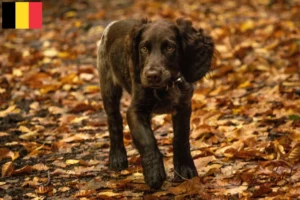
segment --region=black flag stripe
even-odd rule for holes
[[[14,29],[15,27],[15,2],[2,2],[2,28],[5,29],[10,29],[8,28]]]

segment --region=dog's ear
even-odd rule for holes
[[[180,33],[181,38],[182,50],[181,61],[180,65],[181,69],[181,72],[186,80],[191,83],[195,82],[199,80],[209,71],[214,52],[214,44],[212,41],[211,37],[204,35],[203,30],[198,31],[192,27],[191,21],[185,20],[181,18],[176,20],[176,23]]]
[[[127,53],[129,61],[129,65],[130,71],[135,73],[139,73],[140,69],[139,56],[139,45],[141,38],[142,33],[145,28],[147,23],[149,23],[150,22],[146,19],[143,19],[135,25],[131,31],[128,36],[127,45]],[[141,77],[137,74],[138,75],[133,77]]]

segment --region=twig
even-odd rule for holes
[[[47,186],[50,185],[51,181],[50,172],[49,170],[47,171],[48,179],[47,183],[43,184],[43,186]]]
[[[181,175],[174,169],[174,172],[180,177],[184,180],[186,180],[184,181],[190,180],[186,178]]]

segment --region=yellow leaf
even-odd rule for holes
[[[17,105],[13,105],[9,106],[6,110],[0,111],[0,117],[4,117],[8,114],[11,114],[14,110],[15,112],[16,106]]]
[[[99,86],[93,85],[91,85],[84,88],[85,93],[96,93],[100,92],[100,90]]]
[[[47,85],[42,87],[40,90],[41,93],[43,94],[47,94],[47,93],[55,91],[60,88],[61,85],[59,84],[50,84],[52,85]]]
[[[38,134],[36,131],[31,131],[33,132],[29,132],[19,136],[20,139],[26,140],[30,140],[35,139]]]
[[[254,21],[252,20],[247,20],[246,22],[242,23],[241,27],[240,28],[241,31],[244,32],[248,30],[253,29],[254,25]]]
[[[45,57],[56,57],[58,53],[57,50],[52,48],[53,49],[46,49],[43,53]]]
[[[78,29],[82,24],[82,22],[78,20],[76,22],[75,20],[75,25]]]
[[[285,154],[284,147],[281,145],[280,144],[276,139],[273,143],[274,147],[274,152],[276,155],[276,159],[280,159],[281,155],[284,155]]]
[[[65,17],[71,18],[72,17],[76,16],[77,14],[77,13],[73,11],[68,11],[70,12],[65,13]]]
[[[62,78],[61,81],[63,84],[72,84],[77,77],[78,79],[77,74],[73,73],[70,74]]]
[[[30,129],[29,129],[25,126],[20,126],[19,129],[19,131],[27,133],[31,131]]]
[[[12,156],[11,157],[12,161],[16,160],[19,156],[19,152],[14,152]]]
[[[21,70],[19,69],[13,69],[13,74],[15,77],[19,77],[23,76],[23,74]]]
[[[233,114],[239,114],[240,113],[242,109],[240,108],[235,108],[237,109],[232,109]]]
[[[240,88],[245,88],[251,85],[252,84],[248,81],[246,81],[242,83],[237,87]]]
[[[269,71],[270,69],[270,67],[263,65],[259,65],[255,68],[258,70],[263,71]]]
[[[67,52],[59,52],[58,55],[58,57],[63,58],[69,57],[71,55]]]
[[[70,159],[68,160],[66,160],[66,164],[68,165],[72,165],[77,164],[81,161],[77,160],[74,160]]]

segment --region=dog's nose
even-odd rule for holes
[[[157,83],[161,81],[160,72],[156,70],[149,70],[146,74],[146,75],[148,82],[155,83]]]

